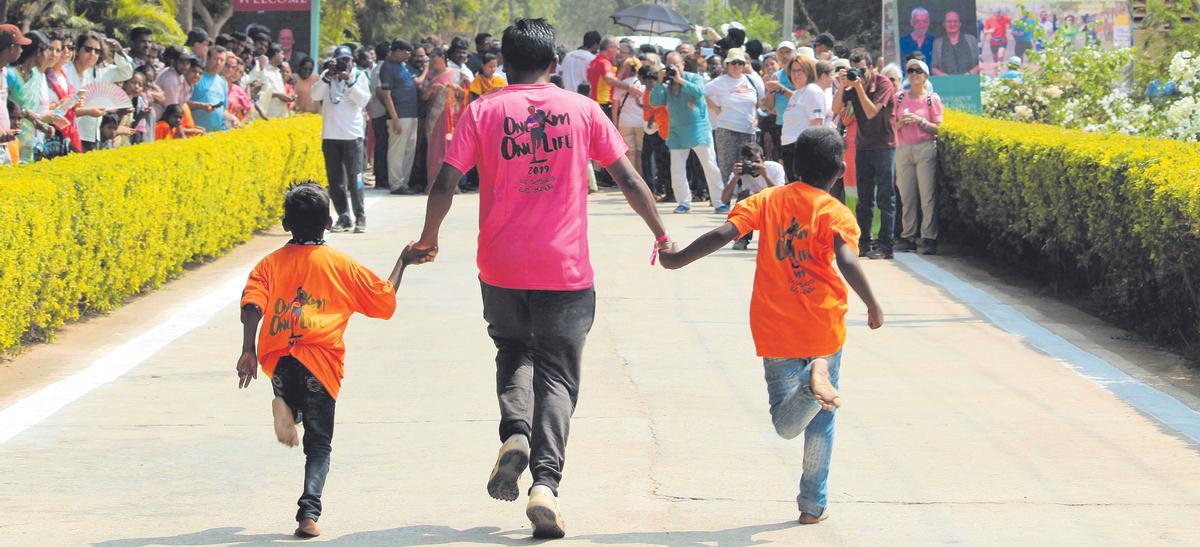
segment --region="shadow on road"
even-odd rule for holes
[[[462,530],[436,525],[415,525],[391,529],[359,532],[331,539],[335,544],[356,545],[440,545],[465,543],[513,546],[541,544],[545,542],[530,537],[527,529],[501,531],[499,527],[478,527]],[[727,530],[660,532],[631,532],[574,536],[568,535],[567,540],[592,542],[598,544],[632,544],[674,546],[702,545],[737,546],[768,543],[754,540],[754,535],[798,526],[793,520],[779,523],[741,527]],[[167,537],[149,537],[112,540],[93,544],[97,547],[142,547],[152,545],[203,545],[220,544],[231,545],[302,542],[289,534],[242,534],[243,527],[224,527]]]

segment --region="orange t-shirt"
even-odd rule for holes
[[[669,113],[666,106],[651,106],[650,95],[652,90],[648,88],[644,91],[643,98],[643,116],[645,121],[649,122],[653,121],[658,127],[658,136],[665,141],[669,136]]]
[[[836,353],[844,344],[848,289],[834,265],[834,236],[838,235],[857,252],[860,233],[855,216],[846,206],[825,192],[801,181],[784,186],[768,188],[737,204],[727,219],[743,234],[753,230],[760,230],[755,278],[750,310],[750,324],[758,355],[763,357],[784,358],[817,357]]]
[[[258,347],[259,359],[265,374],[271,376],[280,358],[289,354],[300,361],[322,384],[333,399],[337,398],[343,376],[344,343],[343,334],[351,315],[356,312],[375,318],[390,319],[396,308],[395,288],[389,281],[382,279],[347,255],[323,245],[302,245],[288,244],[260,261],[251,273],[241,300],[241,305],[254,304],[264,311]]]
[[[157,141],[185,138],[182,130],[182,126],[173,130],[170,127],[166,121],[158,121],[155,127],[155,135],[154,140]]]

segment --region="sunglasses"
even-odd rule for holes
[[[725,64],[729,65],[745,65],[745,61],[735,60],[734,61],[730,61]]]
[[[919,68],[910,68],[906,70],[908,74],[924,74],[924,71]]]
[[[102,53],[102,49],[88,46],[84,45],[79,47],[79,50],[84,53],[93,53],[98,54]]]

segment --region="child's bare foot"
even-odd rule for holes
[[[841,406],[840,397],[837,391],[834,387],[831,381],[828,370],[828,360],[824,358],[818,358],[813,361],[810,380],[813,393],[817,400],[823,410],[829,411]]]
[[[295,422],[295,418],[292,410],[287,404],[282,397],[277,397],[273,400],[272,409],[274,421],[274,426],[278,441],[288,447],[295,447],[299,445],[299,437]]]

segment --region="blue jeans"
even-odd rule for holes
[[[858,149],[856,153],[857,185],[858,199],[856,207],[857,222],[861,232],[859,246],[865,252],[869,247],[875,205],[880,208],[880,226],[877,240],[879,249],[892,250],[895,220],[894,174],[895,158],[895,149],[868,150]]]
[[[764,358],[765,379],[767,383],[771,418],[778,434],[785,439],[792,439],[804,433],[803,473],[797,498],[799,511],[820,517],[827,505],[827,482],[834,435],[834,412],[821,410],[811,389],[811,374],[813,358]],[[830,379],[836,389],[839,384],[841,349],[835,354],[828,358]]]

